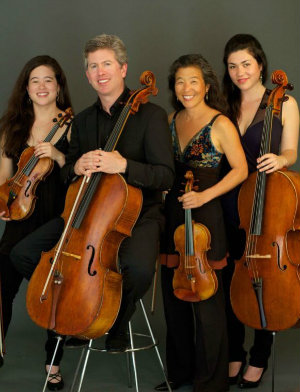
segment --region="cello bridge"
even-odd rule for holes
[[[68,252],[62,251],[62,254],[69,257],[72,257],[78,260],[81,260],[81,256],[74,254]]]
[[[252,255],[248,255],[245,257],[249,258],[262,259],[268,258],[269,260],[271,257],[271,255],[270,254],[264,255],[254,254]]]

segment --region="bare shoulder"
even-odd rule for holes
[[[168,115],[168,121],[169,125],[170,125],[176,112],[175,111],[173,112]]]
[[[283,105],[283,110],[298,110],[298,105],[296,100],[293,96],[287,95],[285,96],[288,97],[288,100],[285,101]]]
[[[231,132],[237,132],[235,127],[234,125],[228,117],[222,114],[221,115],[217,117],[213,125],[214,129],[218,132],[216,133],[222,133],[220,134]]]
[[[283,125],[287,123],[293,123],[298,124],[299,120],[299,110],[297,102],[295,98],[291,96],[287,96],[288,100],[284,102],[282,109],[282,119]]]

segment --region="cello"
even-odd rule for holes
[[[300,317],[300,296],[299,263],[295,250],[297,246],[295,233],[300,229],[300,207],[299,203],[300,191],[300,177],[298,173],[283,169],[273,173],[259,172],[252,173],[241,187],[238,199],[238,207],[240,219],[240,227],[247,232],[246,245],[243,257],[236,263],[230,289],[231,304],[234,312],[241,322],[255,329],[266,329],[272,331],[283,330],[294,326]],[[269,97],[265,115],[259,157],[270,152],[270,146],[273,115],[279,114],[283,103],[289,97],[285,97],[285,91],[291,87],[284,72],[279,70],[272,73],[272,82],[278,85],[271,93]]]
[[[185,209],[185,223],[176,228],[174,235],[175,250],[180,254],[180,263],[177,269],[174,270],[173,284],[174,294],[179,299],[190,302],[198,302],[208,299],[216,293],[218,287],[218,283],[216,275],[214,271],[209,264],[206,257],[206,253],[210,246],[210,233],[206,226],[192,221],[191,209]],[[185,193],[192,191],[193,187],[194,177],[192,171],[187,171],[185,177],[187,180],[185,188]]]
[[[34,155],[34,147],[30,146],[23,151],[18,162],[18,169],[14,176],[0,186],[0,211],[5,211],[4,217],[14,220],[23,220],[29,218],[34,211],[36,200],[35,192],[38,184],[50,174],[55,164],[51,158],[39,158]],[[71,107],[65,110],[65,115],[59,114],[58,116],[59,120],[55,119],[52,121],[55,123],[50,132],[42,142],[50,142],[57,131],[61,127],[73,116]]]
[[[67,192],[65,209],[62,215],[65,221],[65,228],[59,242],[50,252],[44,253],[29,283],[26,300],[28,312],[33,321],[41,327],[53,330],[62,335],[70,335],[91,339],[104,335],[112,326],[117,316],[121,302],[122,276],[117,265],[119,246],[124,238],[131,235],[131,231],[140,213],[142,202],[142,194],[141,190],[127,184],[121,174],[108,174],[96,172],[89,177],[85,176],[72,183]],[[142,75],[140,80],[144,87],[132,92],[127,102],[124,106],[105,147],[105,151],[113,151],[130,115],[138,111],[140,104],[146,103],[149,94],[157,95],[154,75],[149,71],[145,71]]]

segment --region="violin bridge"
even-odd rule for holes
[[[81,256],[70,253],[63,251],[62,250],[62,254],[69,257],[72,257],[78,260],[81,260]]]

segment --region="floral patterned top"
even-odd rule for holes
[[[175,160],[185,163],[189,166],[194,168],[203,167],[216,167],[218,166],[223,155],[221,152],[217,151],[212,142],[211,137],[211,129],[213,124],[215,120],[220,114],[220,113],[213,117],[211,121],[196,133],[193,137],[182,152],[180,146],[176,129],[175,119],[178,111],[174,116],[170,125],[171,132],[172,136],[172,140],[174,152]]]

